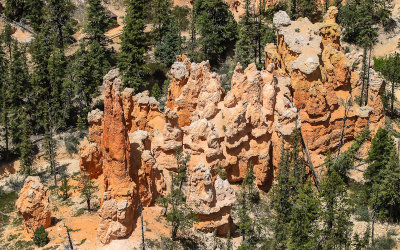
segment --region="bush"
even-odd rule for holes
[[[100,99],[96,101],[92,109],[93,110],[98,109],[102,111],[104,111],[104,100],[102,99]]]
[[[365,249],[369,250],[388,250],[393,249],[396,245],[396,241],[392,238],[393,232],[388,232],[386,236],[378,237],[374,240],[374,243],[370,246]]]
[[[36,246],[41,247],[42,247],[49,243],[48,233],[45,230],[42,224],[41,226],[36,228],[34,232],[33,240]]]
[[[355,219],[358,221],[362,221],[369,222],[370,220],[369,211],[367,207],[365,206],[357,206],[355,209]]]
[[[77,147],[79,143],[79,139],[72,135],[68,136],[67,135],[64,139],[64,143],[65,143],[66,150],[70,155],[78,153],[78,151]]]

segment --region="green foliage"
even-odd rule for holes
[[[86,125],[81,117],[82,116],[78,116],[77,125],[78,126],[76,126],[79,133],[78,136],[80,138],[82,138],[84,134],[84,132]]]
[[[151,95],[157,99],[155,100],[160,100],[160,99],[162,96],[162,91],[158,84],[156,82],[153,86],[152,90],[151,91]]]
[[[185,6],[175,6],[172,11],[172,15],[173,15],[178,27],[179,27],[180,32],[188,30],[189,26],[189,17],[188,19],[189,14],[191,11],[189,7]]]
[[[42,224],[41,226],[37,227],[34,232],[33,240],[35,245],[39,247],[42,247],[48,244],[50,240],[49,241],[48,234],[45,230],[45,229]]]
[[[80,194],[81,199],[82,197],[82,202],[86,202],[88,211],[91,211],[92,205],[91,207],[91,202],[92,200],[97,198],[96,194],[94,194],[98,191],[98,187],[95,184],[95,183],[86,172],[82,171],[77,175],[72,177],[74,179],[78,181],[79,183],[76,188]]]
[[[340,173],[337,171],[338,167],[334,160],[329,154],[325,160],[325,166],[327,170],[321,186],[322,189],[321,196],[323,206],[322,219],[323,223],[322,234],[324,241],[322,244],[324,249],[342,249],[350,247],[352,228],[353,224],[350,219],[352,210],[349,198],[347,192],[347,186]]]
[[[372,246],[367,247],[366,250],[387,250],[394,249],[396,246],[396,240],[392,237],[394,234],[394,233],[390,231],[388,232],[387,232],[386,236],[377,237],[371,245]]]
[[[15,211],[16,210],[15,203],[18,197],[17,192],[12,192],[8,193],[0,193],[0,211],[5,214],[9,214]],[[0,232],[1,232],[6,228],[4,227],[10,223],[10,221],[11,217],[6,215],[0,214],[0,224],[2,225],[0,228]]]
[[[393,116],[397,115],[395,113],[394,104],[396,100],[395,93],[395,87],[400,81],[400,74],[398,69],[400,68],[400,54],[396,52],[396,53],[380,58],[374,58],[374,69],[379,72],[380,72],[383,77],[391,84],[391,92],[385,92],[382,96],[382,100],[384,109],[387,114]]]
[[[168,25],[167,25],[165,29],[165,33],[164,33],[160,43],[157,46],[155,50],[155,55],[156,59],[162,63],[163,63],[169,67],[175,62],[176,58],[176,57],[179,53],[180,52],[181,42],[180,32],[176,23],[174,20],[170,20]]]
[[[210,60],[211,65],[215,66],[219,64],[225,56],[229,46],[237,39],[237,24],[232,14],[229,10],[227,5],[220,0],[199,0],[194,2],[194,13],[196,28],[200,36],[199,43],[203,59]]]
[[[364,233],[364,235],[361,239],[359,234],[355,233],[353,239],[353,249],[357,250],[361,250],[366,248],[369,244],[370,234],[370,229],[369,224],[368,226]]]
[[[153,34],[155,42],[156,45],[160,44],[170,29],[169,27],[171,24],[172,3],[171,0],[153,0],[152,3],[152,12],[154,31],[153,29]],[[176,26],[176,23],[173,24]]]
[[[72,135],[68,135],[64,138],[64,142],[66,150],[68,153],[70,155],[78,153],[78,149],[77,146],[79,145],[79,141],[78,138]]]
[[[319,11],[316,2],[312,0],[291,0],[290,3],[291,3],[290,10],[291,18],[293,19],[297,19],[300,17],[306,17],[310,19],[310,20],[314,22],[318,20],[319,16]]]
[[[22,0],[6,0],[5,3],[4,9],[4,13],[8,20],[11,21],[18,21],[23,17],[24,11],[24,1]]]
[[[146,36],[144,32],[145,24],[144,22],[145,18],[145,10],[146,0],[125,0],[126,8],[125,24],[121,38],[121,51],[118,60],[118,66],[123,77],[124,86],[133,88],[139,91],[145,86],[145,82],[143,80],[143,76],[145,68],[145,53],[147,49],[147,45]]]
[[[239,23],[239,38],[236,44],[236,52],[235,50],[236,61],[241,63],[244,69],[253,61],[254,49],[256,47],[255,40],[255,33],[256,29],[255,24],[256,24],[251,13],[252,11],[250,5],[250,0],[245,0],[245,12],[242,18]]]
[[[111,24],[111,20],[109,16],[107,16],[106,12],[106,8],[102,4],[102,0],[88,0],[88,7],[86,8],[87,22],[84,31],[86,35],[86,39],[88,40],[90,45],[94,40],[103,47],[107,45],[107,40],[104,33],[108,30]]]
[[[73,186],[72,186],[68,184],[68,180],[65,176],[61,181],[61,185],[60,185],[59,189],[61,192],[61,197],[64,201],[68,199],[69,196],[68,193],[71,189],[72,191]]]
[[[188,165],[187,164],[191,156],[186,152],[185,154],[182,149],[178,147],[175,149],[176,153],[175,156],[177,164],[177,172],[172,174],[171,188],[171,192],[164,197],[158,200],[158,203],[162,205],[165,209],[164,214],[166,217],[166,221],[172,226],[171,235],[172,240],[175,241],[177,238],[177,232],[185,230],[190,228],[197,219],[195,214],[191,208],[186,204],[186,199],[185,195],[182,190],[183,185],[186,181],[186,177]]]
[[[20,170],[23,174],[29,175],[32,175],[33,172],[32,167],[34,160],[34,155],[33,144],[30,138],[33,133],[32,134],[32,129],[29,123],[30,123],[26,114],[23,114],[24,117],[21,125],[20,126],[22,133],[21,143],[19,144],[20,158],[19,156],[20,164],[21,167]]]

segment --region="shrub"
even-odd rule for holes
[[[65,146],[67,151],[70,155],[78,153],[78,151],[77,147],[79,143],[79,139],[72,135],[69,136],[66,136],[64,139]]]
[[[36,246],[41,247],[42,247],[49,243],[48,233],[45,230],[42,224],[41,226],[36,228],[34,232],[33,240]]]

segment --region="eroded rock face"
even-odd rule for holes
[[[102,174],[103,170],[103,160],[101,148],[95,143],[91,143],[86,139],[88,138],[84,138],[84,139],[80,145],[79,153],[80,157],[80,169],[88,174],[90,178],[96,178]]]
[[[104,181],[104,188],[105,192],[101,198],[101,207],[99,211],[100,223],[98,231],[98,238],[102,244],[107,244],[113,239],[125,237],[132,232],[135,219],[135,213],[138,199],[136,190],[136,186],[130,174],[131,169],[130,160],[130,145],[126,128],[122,99],[120,89],[121,83],[116,70],[111,70],[104,78],[104,89],[105,99],[104,124],[102,146]]]
[[[352,141],[365,124],[365,119],[377,122],[381,120],[380,105],[381,107],[378,91],[370,90],[375,93],[374,103],[368,104],[376,107],[359,107],[354,100],[356,89],[351,85],[359,85],[358,74],[353,72],[350,61],[345,55],[340,44],[340,27],[336,22],[337,8],[330,7],[322,23],[313,24],[306,18],[301,18],[296,21],[289,21],[284,12],[278,12],[274,18],[274,23],[277,28],[277,46],[270,44],[266,46],[266,64],[275,63],[275,72],[278,76],[286,78],[290,85],[294,106],[300,111],[299,115],[303,137],[311,153],[313,161],[317,164],[322,163],[323,155],[327,152],[333,150],[338,146],[343,124],[343,120],[346,105],[349,109],[349,114],[346,125],[345,143]],[[353,106],[349,107],[346,103],[352,102]],[[279,159],[276,153],[273,158]],[[376,126],[372,123],[372,129]],[[381,88],[376,85],[376,89]],[[371,108],[371,112],[367,112]]]
[[[26,178],[24,185],[19,194],[19,198],[16,202],[16,206],[19,213],[22,216],[25,228],[28,233],[33,234],[34,230],[38,227],[42,225],[47,229],[51,224],[51,216],[49,200],[50,194],[49,189],[40,182],[40,178],[37,176],[31,176]]]
[[[151,151],[151,135],[147,132],[142,130],[138,130],[132,133],[129,133],[129,139],[131,146],[131,159],[132,165],[134,170],[138,170],[134,174],[134,176],[137,176],[138,192],[141,202],[143,206],[149,206],[153,204],[159,196],[163,193],[166,188],[166,185],[163,178],[162,169],[159,168],[153,155]]]
[[[232,221],[230,214],[231,209],[236,200],[235,192],[227,180],[222,180],[218,175],[214,179],[211,173],[211,168],[200,164],[192,170],[189,180],[189,184],[187,198],[187,202],[196,214],[199,220],[194,227],[201,231],[208,232],[212,232],[216,231],[218,235],[226,235],[230,230],[232,226]]]

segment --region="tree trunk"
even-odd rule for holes
[[[370,69],[371,59],[372,45],[370,45],[369,52],[368,66],[367,71],[368,69],[367,74],[367,78],[366,91],[365,106],[368,105],[369,92],[369,88],[370,74]]]
[[[365,81],[366,67],[365,69],[366,65],[366,58],[367,54],[366,47],[364,47],[363,54],[363,64],[362,69],[363,67],[362,78],[362,88],[360,98],[359,105],[362,106],[363,102],[363,97],[365,85]]]
[[[87,201],[88,211],[91,211],[90,200],[91,199],[87,199],[86,201],[86,203]]]
[[[395,89],[394,91],[395,86],[393,85],[395,85],[394,81],[392,81],[391,90],[391,115],[394,116],[394,97],[395,99],[394,93]]]

